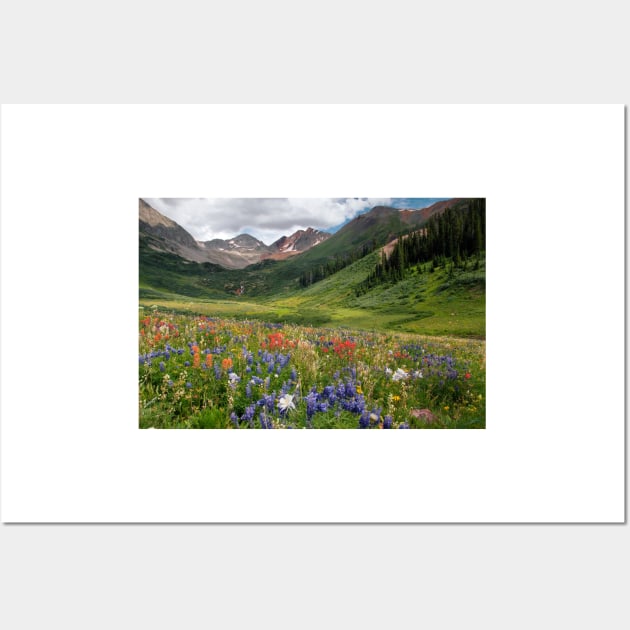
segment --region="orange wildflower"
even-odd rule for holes
[[[206,354],[206,365],[208,368],[212,367],[213,363],[213,356],[212,354],[208,354],[207,356]]]
[[[232,359],[230,358],[224,358],[222,362],[222,368],[225,370],[227,370],[232,367],[233,363]]]

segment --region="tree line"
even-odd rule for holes
[[[375,243],[371,241],[356,249],[349,253],[342,255],[337,255],[333,258],[302,272],[299,278],[299,283],[301,287],[307,287],[314,283],[322,280],[348,266],[354,262],[366,256],[373,251],[376,247]]]
[[[450,259],[455,266],[461,266],[463,261],[471,257],[478,257],[485,249],[485,199],[468,199],[450,207],[442,213],[429,219],[424,227],[410,234],[400,237],[389,256],[383,251],[380,261],[366,279],[356,290],[359,295],[372,287],[385,282],[397,282],[404,278],[408,269],[419,264],[431,262],[430,270]]]

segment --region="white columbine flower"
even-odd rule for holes
[[[402,368],[398,368],[393,374],[392,379],[395,381],[403,380],[407,378],[408,378],[408,373],[403,370]]]
[[[289,394],[286,394],[278,399],[278,407],[281,412],[285,412],[291,409],[295,410],[295,405],[293,402],[293,396]]]

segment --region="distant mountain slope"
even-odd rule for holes
[[[432,217],[443,212],[453,206],[462,201],[460,197],[437,202],[425,208],[418,210],[402,210],[400,213],[401,220],[406,224],[412,226],[419,226],[424,224]]]
[[[268,255],[264,255],[262,259],[282,260],[302,253],[321,243],[331,237],[330,233],[324,232],[310,227],[305,230],[299,230],[289,236],[284,236],[273,243],[270,247],[271,251]]]
[[[200,244],[206,255],[208,261],[218,264],[226,268],[233,269],[241,269],[247,266],[258,262],[265,256],[273,251],[272,247],[266,245],[262,242],[250,235],[242,234],[228,240],[214,239]]]
[[[139,225],[140,237],[145,246],[156,251],[176,255],[188,261],[212,263],[228,269],[241,269],[265,259],[280,260],[307,250],[328,238],[330,234],[310,228],[300,230],[289,236],[285,236],[269,246],[249,234],[241,234],[228,240],[216,239],[204,242],[199,242],[183,228],[174,221],[162,214],[140,198],[139,203]]]
[[[162,214],[140,199],[139,204],[139,229],[141,238],[144,238],[147,246],[154,250],[177,255],[187,260],[198,262],[209,262],[207,258],[197,242],[186,230],[170,219]]]

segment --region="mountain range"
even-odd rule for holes
[[[241,269],[265,260],[280,261],[306,252],[332,238],[331,246],[318,250],[324,259],[348,252],[348,247],[360,247],[369,242],[384,245],[402,233],[421,226],[431,217],[442,212],[461,200],[457,199],[441,201],[420,210],[404,210],[383,206],[376,206],[368,212],[359,215],[344,225],[335,235],[309,227],[282,238],[268,245],[248,234],[240,234],[228,239],[215,239],[208,241],[198,241],[182,227],[141,199],[139,203],[139,227],[140,237],[149,248],[156,251],[175,255],[188,261],[215,264],[227,269]]]
[[[282,260],[301,253],[326,240],[331,234],[310,227],[305,230],[299,230],[289,236],[283,236],[269,246],[249,234],[241,234],[229,239],[215,239],[208,241],[198,241],[183,228],[148,204],[140,198],[139,203],[139,226],[141,238],[145,238],[148,246],[153,250],[176,255],[188,261],[213,263],[227,269],[241,269],[266,259]]]
[[[183,228],[142,200],[139,207],[140,269],[141,293],[148,295],[163,291],[198,297],[218,298],[230,295],[268,296],[286,293],[331,274],[389,244],[388,252],[400,236],[419,230],[431,218],[461,204],[461,198],[438,202],[426,208],[416,210],[379,206],[357,216],[333,234],[310,228],[280,238],[269,246],[248,234],[241,234],[227,240],[219,239],[202,242],[198,241]]]

